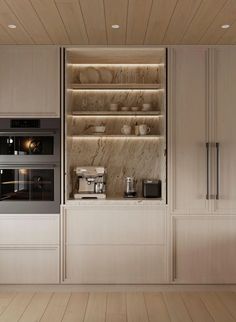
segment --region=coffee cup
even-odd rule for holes
[[[145,135],[149,134],[151,129],[150,130],[150,126],[149,128],[146,124],[142,124],[140,125],[139,126],[139,134],[141,135]]]
[[[143,103],[142,106],[142,110],[145,111],[150,111],[151,109],[151,104],[149,103]]]
[[[121,129],[121,133],[124,135],[130,135],[131,133],[131,126],[129,125],[124,125]]]
[[[95,126],[92,128],[94,133],[104,133],[106,131],[106,127],[102,125],[97,125],[99,126]]]
[[[118,109],[118,104],[116,103],[111,103],[110,106],[110,111],[117,111]]]

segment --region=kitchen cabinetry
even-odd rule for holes
[[[0,215],[0,259],[1,263],[0,268],[0,284],[46,284],[59,283],[59,215],[39,215],[35,214],[19,215],[20,214],[12,215],[9,214],[5,215]]]
[[[56,46],[0,46],[0,80],[1,84],[0,89],[0,117],[60,117],[60,49]]]
[[[173,280],[178,283],[236,283],[236,263],[233,255],[236,245],[236,190],[235,186],[236,174],[236,130],[234,122],[236,116],[235,107],[236,94],[234,86],[236,79],[236,69],[235,65],[236,53],[236,47],[218,47],[214,48],[196,47],[183,47],[170,50],[170,84],[169,127],[170,131],[169,142],[169,164],[170,176],[169,185],[170,207],[173,223],[172,228],[173,254]]]
[[[174,248],[174,266],[173,270],[175,283],[236,283],[236,261],[235,256],[236,234],[236,216],[218,215],[200,215],[196,216],[177,216],[173,219],[174,235],[175,236],[173,248]]]
[[[236,94],[234,86],[236,79],[236,69],[235,65],[236,53],[236,47],[219,47],[211,49],[203,47],[195,47],[191,48],[181,47],[172,50],[170,82],[171,86],[170,123],[170,169],[171,183],[169,188],[171,204],[171,211],[176,214],[195,214],[212,213],[231,214],[236,213],[236,190],[235,186],[236,176],[236,129],[234,120],[236,116],[235,107]]]
[[[206,213],[210,211],[206,197],[207,193],[207,169],[206,142],[209,142],[208,135],[207,121],[208,111],[207,88],[208,48],[192,48],[181,47],[170,51],[171,57],[169,80],[170,78],[170,95],[169,124],[170,142],[169,147],[170,173],[169,192],[171,204],[171,211],[177,213]]]
[[[62,282],[71,284],[76,283],[82,284],[91,283],[97,284],[134,283],[167,283],[166,224],[166,211],[165,206],[149,205],[130,205],[128,200],[123,206],[117,202],[107,206],[105,202],[101,205],[82,204],[78,206],[65,206],[63,214],[63,224],[64,229],[62,241],[63,258],[62,269]]]
[[[214,192],[218,195],[214,202],[214,211],[218,213],[231,213],[236,214],[236,166],[236,128],[235,124],[236,114],[235,104],[236,100],[236,93],[235,89],[236,79],[236,67],[235,63],[236,57],[236,48],[231,46],[229,47],[219,47],[213,50],[214,68],[213,75],[215,80],[214,105],[214,138],[213,142],[218,144],[218,152],[216,147],[214,148],[215,170],[215,175],[218,182],[214,185],[218,187],[218,191]]]

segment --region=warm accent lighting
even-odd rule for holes
[[[151,89],[142,88],[138,89],[131,89],[133,88],[127,89],[118,89],[114,88],[106,89],[101,88],[99,89],[92,89],[94,88],[88,89],[79,88],[75,89],[67,89],[68,92],[73,91],[71,92],[76,92],[80,91],[85,92],[118,92],[140,92],[142,91],[147,92],[151,92],[164,91],[164,89],[163,88]]]
[[[158,135],[142,135],[144,136],[138,135],[140,136],[132,135],[109,135],[77,135],[79,136],[74,135],[74,136],[67,137],[70,138],[74,140],[79,140],[84,139],[89,140],[87,139],[95,140],[99,140],[97,139],[104,140],[113,140],[122,139],[122,140],[126,139],[130,140],[131,139],[140,139],[138,140],[147,139],[155,140],[160,139],[165,137]]]
[[[157,114],[148,115],[140,114],[121,115],[116,115],[118,114],[112,115],[99,115],[93,114],[95,115],[87,114],[74,114],[72,115],[67,116],[69,117],[82,118],[80,117],[88,118],[118,118],[122,118],[126,119],[128,117],[135,118],[133,117],[148,118],[159,117],[163,117],[163,115]]]
[[[223,29],[227,29],[231,26],[229,24],[225,24],[220,27]]]
[[[8,27],[8,28],[13,29],[17,28],[15,27],[17,26],[13,24],[9,24]]]
[[[115,29],[119,29],[121,27],[117,24],[115,24],[111,26],[113,27],[111,28]]]
[[[86,67],[84,68],[91,67],[127,67],[154,67],[163,66],[166,64],[162,63],[144,63],[146,64],[138,63],[130,64],[122,63],[124,64],[116,63],[96,64],[91,63],[90,64],[82,63],[81,64],[77,63],[67,63],[67,66],[80,67]]]

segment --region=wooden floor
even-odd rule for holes
[[[67,293],[63,292],[51,293],[47,292],[37,293],[24,292],[20,293],[0,293],[0,321],[5,322],[13,322],[17,321],[26,322],[34,322],[38,321],[49,322],[57,322],[61,321],[68,322],[167,322],[227,322],[236,321],[236,292],[173,292],[151,293],[147,292],[143,293],[139,292],[121,293],[101,293],[97,292],[91,293]]]

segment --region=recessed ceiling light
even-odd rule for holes
[[[17,28],[15,27],[17,26],[13,24],[9,24],[8,27],[8,28],[13,29]]]
[[[119,29],[121,27],[117,24],[115,24],[111,26],[113,27],[111,28],[115,29]]]
[[[227,29],[231,26],[229,24],[225,24],[220,27],[223,29]]]

